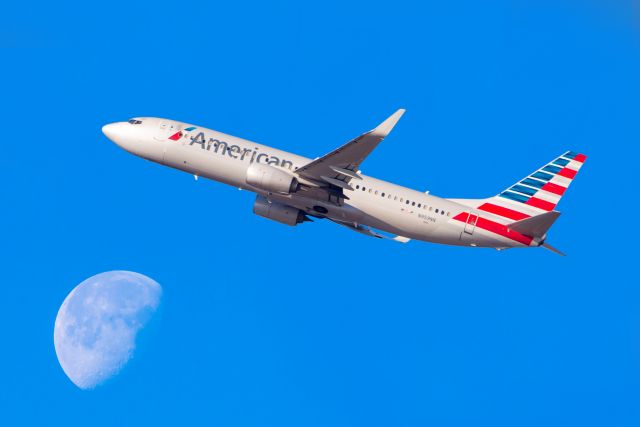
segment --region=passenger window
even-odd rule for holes
[[[362,189],[364,191],[367,189],[363,186]]]
[[[415,206],[417,204],[414,202],[412,202],[412,206]]]
[[[397,201],[398,199],[398,197],[396,196],[394,196],[394,201]]]
[[[421,206],[420,202],[419,204],[418,202],[418,208],[422,207]]]
[[[383,193],[385,192],[381,193],[381,197],[385,197],[385,193]]]
[[[406,201],[407,206],[410,202],[409,200],[406,200]]]
[[[436,208],[435,211],[435,213],[439,213],[439,209]]]
[[[445,211],[441,211],[441,215],[444,215],[445,213]]]
[[[434,208],[430,206],[429,209],[429,211],[432,211],[433,209]]]
[[[359,185],[356,185],[356,189],[359,189],[360,188]]]
[[[371,188],[367,191],[370,193],[372,193],[372,189]]]
[[[401,196],[400,200],[401,204],[403,202],[403,198]]]
[[[393,196],[389,194],[388,197],[388,199],[391,199],[392,197]]]

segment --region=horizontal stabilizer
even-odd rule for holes
[[[560,212],[556,211],[551,211],[511,223],[512,224],[507,225],[508,229],[528,236],[541,238],[544,237],[548,230],[560,215]]]
[[[541,246],[546,249],[552,252],[562,256],[566,256],[565,254],[556,248],[546,243],[543,243]]]

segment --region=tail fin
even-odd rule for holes
[[[553,211],[586,159],[586,155],[568,151],[491,199],[484,205],[479,208],[516,221],[545,212]]]

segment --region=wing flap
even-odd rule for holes
[[[347,182],[334,178],[328,177],[323,175],[323,176],[319,177],[324,181],[335,186],[340,188],[349,190],[353,190],[353,189]]]
[[[364,179],[356,172],[334,166],[330,166],[330,169],[339,174],[341,174],[349,177],[355,179],[360,180]]]

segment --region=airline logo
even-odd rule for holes
[[[508,225],[480,216],[481,211],[497,215],[506,219],[511,222],[525,219],[531,216],[516,207],[519,203],[548,212],[554,209],[586,159],[586,155],[568,151],[559,157],[490,200],[495,203],[486,202],[479,206],[476,213],[464,212],[457,215],[452,219],[465,223],[468,228],[480,228],[526,245],[530,245],[534,241],[532,237],[508,229]]]
[[[171,140],[176,141],[177,141],[184,136],[183,131],[179,131],[168,138]],[[193,126],[191,127],[185,128],[184,131],[192,131],[198,128]]]
[[[569,151],[513,186],[503,192],[498,196],[538,208],[546,211],[550,211],[554,209],[586,159],[585,155]]]

